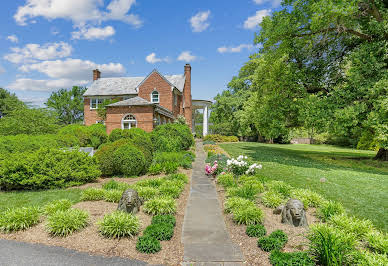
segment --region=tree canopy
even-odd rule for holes
[[[25,104],[21,101],[19,100],[15,94],[12,94],[8,91],[2,88],[0,88],[0,112],[4,115],[6,115],[14,110],[19,109],[25,107]]]

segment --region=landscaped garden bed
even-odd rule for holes
[[[371,221],[358,219],[348,214],[340,202],[327,200],[319,194],[307,189],[295,188],[282,181],[276,181],[259,173],[266,165],[252,162],[248,157],[241,155],[236,158],[227,158],[222,151],[217,154],[209,153],[208,164],[205,170],[209,177],[215,177],[219,198],[223,206],[227,228],[232,239],[241,249],[249,265],[386,265],[388,261],[388,236],[374,227]],[[295,227],[287,223],[290,214],[283,216],[284,207],[290,198],[300,200],[300,208],[304,210],[308,222],[308,226]]]

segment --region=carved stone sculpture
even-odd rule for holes
[[[306,215],[303,204],[300,200],[296,199],[290,199],[286,204],[286,205],[278,207],[274,212],[276,214],[281,214],[282,219],[281,220],[282,223],[284,223],[292,225],[296,227],[301,226],[308,226]]]
[[[135,214],[136,213],[140,210],[140,205],[141,207],[142,203],[138,195],[137,191],[136,191],[132,189],[128,189],[124,192],[123,193],[118,205],[118,210],[124,211],[126,212]]]

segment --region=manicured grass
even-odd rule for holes
[[[33,206],[38,206],[40,207],[54,200],[64,199],[68,199],[73,203],[79,202],[81,195],[81,189],[54,189],[56,190],[36,191],[4,192],[0,192],[0,212],[5,210],[8,208],[18,207]]]
[[[372,151],[355,150],[326,145],[287,145],[251,143],[220,144],[230,155],[235,157],[241,154],[247,155],[263,164],[263,168],[259,173],[271,179],[282,180],[295,187],[307,188],[322,194],[325,198],[341,202],[350,213],[360,218],[370,219],[380,229],[388,232],[388,162],[382,162],[371,160],[376,153]],[[325,178],[327,182],[321,183],[320,178]]]

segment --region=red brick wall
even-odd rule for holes
[[[143,98],[151,102],[151,96],[152,90],[153,92],[156,87],[156,89],[159,93],[159,105],[160,105],[166,108],[171,111],[173,111],[173,97],[172,93],[171,86],[167,81],[156,72],[153,72],[143,84],[139,87],[139,91],[138,96]]]
[[[107,110],[107,117],[105,125],[106,125],[107,133],[108,135],[113,129],[120,128],[121,130],[121,122],[123,118],[126,114],[130,114],[134,115],[137,121],[137,127],[149,132],[153,130],[153,106],[124,106],[122,107],[109,107]]]
[[[90,107],[90,98],[86,98],[85,96],[84,101],[84,124],[87,126],[89,126],[96,123],[97,120],[102,120],[98,117],[97,112],[95,109],[91,110]]]

